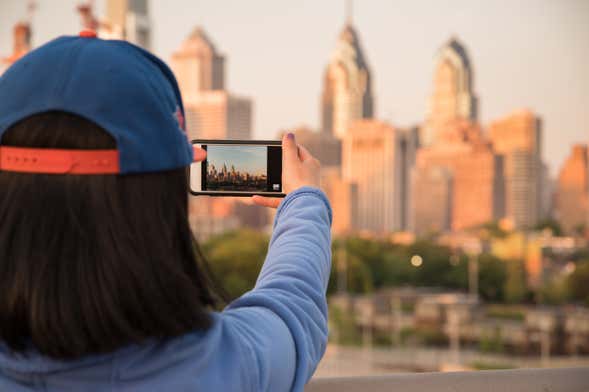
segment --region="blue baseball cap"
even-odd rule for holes
[[[67,36],[58,38],[32,51],[11,66],[0,78],[0,141],[5,131],[14,124],[32,115],[50,111],[62,111],[81,116],[104,128],[116,140],[117,148],[115,158],[117,168],[112,173],[126,174],[164,171],[188,166],[193,160],[193,150],[185,130],[183,105],[177,82],[172,72],[164,62],[150,53],[125,41],[99,39],[94,32],[84,31],[78,36]],[[0,149],[0,170],[10,170],[34,172],[77,172],[67,169],[76,165],[75,160],[85,154],[67,154],[68,159],[73,160],[65,165],[56,164],[55,155],[47,154],[36,155],[34,150],[14,149],[7,152],[6,146],[3,154]],[[96,167],[87,171],[77,170],[81,174],[108,173]],[[93,160],[95,164],[109,166],[107,161],[112,155],[103,155],[104,160]],[[56,166],[56,171],[46,171],[41,169]]]

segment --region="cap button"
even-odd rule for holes
[[[80,37],[87,38],[96,38],[97,36],[96,32],[94,30],[90,30],[86,29],[87,30],[82,30],[79,34]]]

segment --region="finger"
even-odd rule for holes
[[[261,206],[273,208],[277,208],[279,205],[281,201],[281,199],[277,198],[273,198],[265,197],[257,195],[255,195],[251,197],[254,203],[255,204]]]
[[[312,155],[304,146],[300,145],[298,147],[299,156],[302,162],[303,161],[304,162],[311,159],[315,159],[314,158]]]
[[[193,162],[200,162],[205,160],[206,158],[207,153],[206,150],[196,146],[193,146]]]
[[[294,134],[288,133],[283,136],[282,143],[283,162],[288,162],[294,160],[298,160],[298,152]]]

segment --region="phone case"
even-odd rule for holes
[[[286,194],[278,192],[217,192],[205,191],[195,192],[189,187],[190,194],[197,196],[206,196],[229,197],[250,197],[254,195],[269,197],[285,198]],[[222,140],[200,139],[195,139],[190,142],[193,144],[239,144],[262,145],[282,146],[281,141],[273,140]]]

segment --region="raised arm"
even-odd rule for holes
[[[304,178],[314,186],[303,186],[291,191],[280,204],[275,218],[273,235],[270,242],[267,256],[254,289],[232,303],[227,310],[238,310],[263,308],[269,311],[258,313],[253,324],[261,325],[260,330],[266,330],[275,343],[267,346],[264,342],[269,337],[259,336],[254,325],[245,328],[251,340],[262,342],[260,349],[253,345],[261,375],[260,389],[265,390],[288,390],[288,386],[276,384],[287,380],[274,377],[273,373],[285,374],[286,369],[294,373],[291,387],[293,391],[302,391],[305,384],[312,375],[325,350],[327,339],[327,306],[325,297],[331,263],[331,239],[330,235],[331,211],[328,200],[313,179],[308,173],[318,177],[319,163],[305,150],[300,147],[298,154],[296,144],[292,138],[283,140],[283,159],[295,158],[310,167],[300,169]],[[293,345],[295,354],[289,362],[289,351],[285,344]],[[261,204],[274,202],[265,198]],[[268,325],[273,325],[272,331],[268,331]]]

